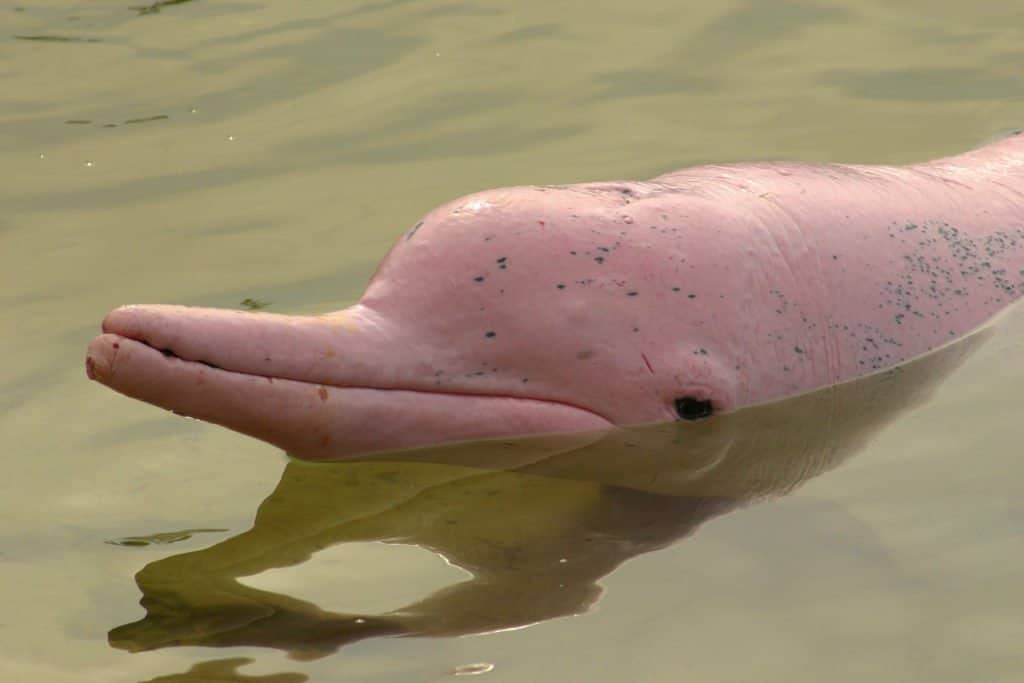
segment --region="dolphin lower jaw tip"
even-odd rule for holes
[[[86,373],[89,379],[106,385],[113,376],[115,362],[123,339],[119,335],[109,334],[103,334],[96,337],[88,346],[85,363],[86,367]]]

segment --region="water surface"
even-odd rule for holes
[[[269,446],[117,396],[84,380],[83,351],[105,310],[126,302],[163,302],[304,312],[331,310],[354,302],[387,246],[431,207],[464,193],[502,185],[648,177],[689,163],[758,159],[900,163],[959,152],[1024,121],[1024,28],[1014,2],[745,2],[445,2],[440,0],[105,2],[47,1],[0,6],[0,204],[0,264],[4,327],[0,423],[6,467],[0,493],[0,591],[4,604],[0,675],[5,680],[90,681],[383,681],[442,680],[476,662],[494,665],[486,680],[901,681],[1017,681],[1024,666],[1024,511],[1018,399],[1024,380],[1016,315],[924,405],[901,415],[843,463],[783,497],[713,515],[660,550],[621,557],[560,603],[557,583],[541,587],[553,610],[533,626],[457,638],[433,621],[435,637],[355,637],[334,653],[298,629],[312,613],[376,614],[421,600],[469,578],[428,547],[451,539],[407,530],[429,499],[401,512],[401,484],[413,491],[493,491],[508,505],[478,515],[491,545],[458,545],[468,565],[485,566],[483,548],[556,553],[607,495],[595,481],[463,471],[451,464],[402,469],[401,477],[363,465],[337,513],[376,521],[318,539],[306,515],[291,533],[330,547],[288,549],[246,535],[264,501],[317,501],[309,487],[284,485],[306,471]],[[125,627],[144,618],[136,575],[145,568],[222,557],[224,543],[284,565],[239,580],[249,590],[286,596],[279,615],[300,615],[291,649],[253,637],[240,644],[198,642],[212,620],[253,617],[207,594],[196,599],[209,618],[126,635]],[[650,508],[651,523],[665,524],[693,511]],[[413,543],[381,544],[397,518]],[[231,555],[236,574],[262,565]],[[604,516],[604,534],[625,533]],[[200,562],[199,580],[216,572]]]

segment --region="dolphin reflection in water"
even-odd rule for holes
[[[322,657],[349,643],[378,636],[454,636],[495,631],[586,612],[601,596],[598,581],[631,557],[665,547],[693,533],[703,522],[755,501],[783,495],[855,454],[883,426],[920,402],[992,332],[984,328],[933,353],[876,374],[783,401],[743,409],[711,419],[608,432],[489,441],[402,452],[328,464],[288,463],[277,487],[258,509],[252,529],[204,549],[150,562],[136,576],[146,614],[141,620],[114,628],[108,636],[112,646],[134,652],[181,645],[216,647],[253,646],[279,649],[300,660]],[[301,564],[322,549],[338,544],[369,541],[411,544],[437,553],[473,576],[383,615],[328,612],[309,602],[242,584],[239,578]]]

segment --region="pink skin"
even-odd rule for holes
[[[696,167],[647,181],[498,189],[468,196],[434,210],[402,237],[384,260],[358,304],[323,316],[292,316],[156,305],[123,307],[109,313],[85,360],[89,377],[127,395],[263,439],[303,459],[327,459],[448,442],[519,434],[590,431],[677,419],[676,398],[709,401],[715,414],[812,390],[901,363],[977,328],[1024,293],[1024,134],[956,157],[905,167],[765,163]]]

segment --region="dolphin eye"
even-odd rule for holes
[[[703,419],[712,415],[712,402],[709,400],[705,400],[692,397],[683,397],[675,399],[674,404],[676,412],[681,419],[691,421]]]

